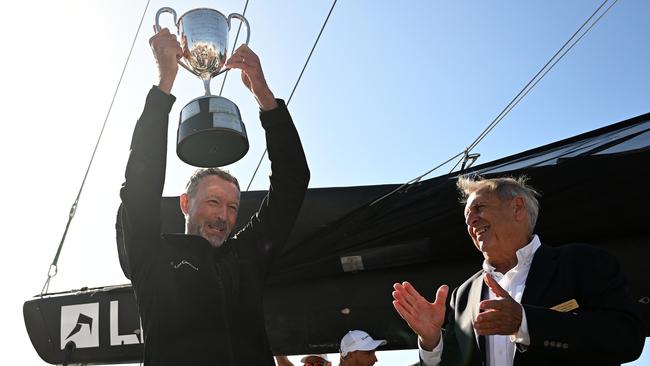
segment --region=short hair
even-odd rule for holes
[[[237,188],[241,192],[239,184],[236,178],[227,171],[217,167],[212,167],[210,168],[201,168],[196,170],[189,179],[186,186],[186,192],[191,198],[195,194],[198,185],[202,178],[213,175],[218,177],[226,181],[233,183]]]
[[[459,176],[457,183],[457,187],[461,195],[461,202],[465,205],[469,196],[473,193],[483,189],[496,193],[501,200],[513,199],[518,196],[522,197],[526,206],[529,223],[529,235],[532,234],[536,224],[539,212],[539,203],[537,198],[541,195],[533,188],[527,184],[529,178],[523,175],[516,178],[512,177],[503,177],[487,179],[479,176],[472,178],[465,176]]]

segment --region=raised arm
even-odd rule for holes
[[[159,86],[154,86],[147,96],[144,109],[136,124],[133,135],[125,175],[125,179],[121,191],[122,207],[118,221],[121,228],[131,274],[135,274],[148,247],[157,244],[160,233],[160,203],[165,177],[167,146],[168,116],[175,99],[170,93],[178,69],[177,60],[181,53],[181,48],[174,35],[171,35],[167,29],[163,29],[149,40],[159,71]]]
[[[266,83],[258,56],[248,46],[242,45],[231,57],[225,66],[240,69],[244,85],[250,90],[260,106],[260,118],[266,134],[267,149],[272,171],[269,192],[257,213],[243,230],[240,235],[255,235],[258,246],[254,249],[263,260],[271,259],[282,250],[292,230],[306,192],[310,175],[305,156],[298,134],[284,101],[276,99]]]

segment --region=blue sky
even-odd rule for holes
[[[311,188],[406,182],[466,148],[601,3],[593,0],[499,1],[397,1],[339,0],[289,107],[301,135],[312,173]],[[3,286],[10,296],[4,303],[2,319],[11,331],[3,334],[3,344],[13,344],[9,359],[24,364],[42,364],[29,342],[22,320],[22,302],[40,291],[95,144],[146,2],[119,0],[11,2],[5,5],[5,55],[1,62],[5,142],[0,148],[5,177],[0,184],[8,200],[3,219],[7,263],[2,269]],[[485,162],[649,112],[650,102],[650,2],[643,0],[621,0],[554,68],[475,150]],[[125,283],[115,255],[113,224],[131,133],[147,92],[155,81],[156,71],[148,44],[157,8],[171,5],[179,14],[196,7],[213,7],[226,14],[243,11],[244,1],[151,1],[120,87],[59,262],[59,275],[53,279],[51,291]],[[268,82],[278,98],[288,98],[332,2],[287,0],[267,1],[251,0],[246,15],[251,27],[251,47],[260,55]],[[246,157],[228,168],[247,184],[265,147],[254,101],[240,83],[238,73],[230,74],[223,95],[238,104],[247,127],[251,149]],[[186,102],[202,93],[201,81],[181,69],[173,92],[178,99],[171,114],[170,136],[175,136],[177,114]],[[171,141],[165,194],[178,195],[193,168],[180,162],[174,154],[175,141]],[[266,189],[269,166],[265,160],[251,189]],[[405,354],[381,353],[379,365],[398,365]],[[221,76],[212,82],[213,92],[221,87]],[[430,176],[448,173],[450,165]],[[648,355],[636,365],[650,362]]]

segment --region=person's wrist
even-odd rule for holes
[[[158,85],[159,89],[170,96],[171,92],[175,78],[176,77],[168,76],[161,76]]]
[[[268,111],[274,109],[278,107],[278,104],[275,98],[273,93],[269,90],[267,88],[267,90],[257,95],[256,96],[257,101],[261,111]]]
[[[426,351],[432,351],[438,344],[440,340],[440,333],[439,331],[432,336],[427,336],[425,337],[419,336],[418,339],[421,348]]]
[[[259,104],[261,112],[262,111],[269,111],[277,108],[278,106],[277,102],[274,98],[272,101],[264,102],[260,102]]]

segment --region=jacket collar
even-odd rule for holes
[[[213,256],[216,260],[227,254],[231,250],[232,246],[231,240],[227,239],[220,248],[213,248],[208,240],[198,235],[178,233],[164,233],[160,236],[167,242],[173,245],[179,245],[188,246],[187,250],[204,253],[204,254]]]
[[[543,295],[551,284],[553,275],[556,271],[558,255],[558,251],[552,247],[542,244],[535,254],[526,283],[525,291],[524,291],[521,302],[522,304],[539,302]]]

